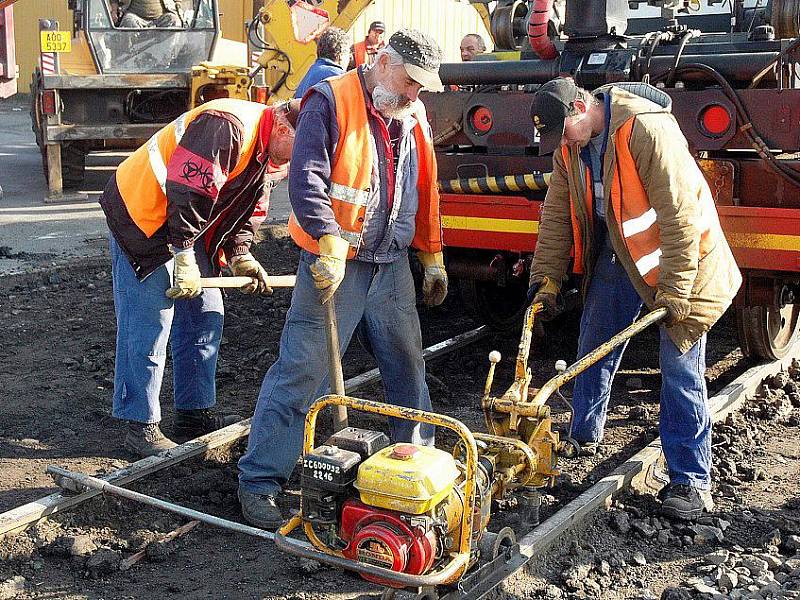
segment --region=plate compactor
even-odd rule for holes
[[[525,508],[524,520],[531,526],[538,523],[539,489],[553,484],[557,476],[556,463],[560,446],[558,433],[553,431],[549,407],[528,402],[531,373],[527,364],[534,318],[541,306],[528,308],[517,360],[515,382],[501,398],[491,397],[490,389],[499,353],[493,352],[482,405],[489,433],[474,433],[457,418],[334,394],[320,398],[310,409],[306,418],[301,480],[301,510],[275,534],[276,545],[287,552],[355,571],[366,579],[393,588],[423,588],[455,583],[475,564],[489,562],[515,543],[513,530],[505,528],[497,532],[487,531],[493,502],[518,492],[519,504]],[[315,445],[316,422],[321,410],[330,406],[425,423],[454,432],[457,441],[448,450],[408,443],[391,444],[384,432],[348,427],[335,433],[320,445]],[[313,546],[289,536],[300,528]]]

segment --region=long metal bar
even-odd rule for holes
[[[341,396],[345,396],[345,386],[342,367],[338,330],[338,326],[335,309],[334,297],[331,297],[324,305],[326,321],[326,337],[328,349],[329,375],[332,393]],[[333,408],[333,428],[334,432],[340,431],[348,426],[347,408],[342,405],[338,405]]]
[[[207,277],[201,278],[201,285],[205,288],[240,288],[257,282],[255,278],[246,276],[222,276],[220,277]],[[296,275],[276,275],[274,276],[268,276],[268,283],[272,288],[294,287],[296,280]]]
[[[214,526],[268,540],[274,540],[274,533],[211,515],[114,485],[109,482],[81,473],[70,471],[50,464],[46,470],[60,487],[77,492],[81,492],[90,489],[106,494],[112,495],[130,500]]]
[[[129,483],[193,457],[201,455],[208,451],[231,443],[249,434],[251,419],[246,419],[180,445],[162,454],[145,458],[103,476],[101,480],[120,485]],[[0,536],[23,529],[43,518],[69,509],[100,494],[98,490],[88,490],[79,494],[65,494],[57,492],[16,507],[0,514]],[[434,359],[474,342],[487,336],[491,331],[485,326],[481,326],[428,347],[423,352],[423,357],[426,361]],[[345,385],[348,394],[382,379],[377,368],[346,380]]]
[[[666,308],[659,308],[649,313],[616,335],[606,342],[587,354],[571,365],[563,372],[549,380],[537,393],[531,404],[537,406],[544,405],[552,394],[563,385],[593,365],[616,348],[651,325],[664,319],[668,312]]]
[[[440,66],[439,75],[444,85],[491,85],[514,84],[519,85],[544,83],[559,76],[560,64],[557,60],[483,61],[471,61],[459,63],[445,63]],[[768,51],[766,52],[702,54],[687,54],[681,57],[682,63],[701,62],[717,70],[725,77],[740,80],[750,80],[769,63],[776,59],[778,52]],[[675,59],[674,55],[652,56],[649,73],[654,77],[667,73],[674,65]],[[687,79],[707,79],[708,75],[701,73],[685,75]],[[580,80],[580,71],[576,74]]]

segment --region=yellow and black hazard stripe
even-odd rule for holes
[[[440,191],[447,193],[474,194],[481,194],[538,191],[547,189],[551,175],[551,173],[533,172],[532,173],[499,177],[466,178],[438,181]]]

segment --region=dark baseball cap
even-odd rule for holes
[[[402,57],[405,69],[409,76],[428,90],[439,92],[444,89],[438,73],[442,57],[441,49],[433,38],[417,30],[405,28],[397,31],[390,37],[388,45]]]
[[[386,31],[386,27],[384,22],[382,21],[375,21],[370,24],[368,31],[373,31],[384,32]]]
[[[534,97],[530,112],[531,119],[540,137],[539,154],[549,154],[555,151],[559,146],[564,133],[565,119],[573,108],[573,104],[578,95],[578,88],[571,78],[559,78],[550,81],[539,88]]]

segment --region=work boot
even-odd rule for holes
[[[173,437],[178,441],[182,443],[238,422],[243,417],[234,414],[228,415],[216,414],[210,409],[196,409],[194,410],[177,410],[175,416],[173,426]]]
[[[249,492],[239,487],[238,492],[238,497],[240,502],[242,514],[247,521],[253,525],[262,529],[273,531],[281,526],[283,519],[280,508],[278,506],[274,495]]]
[[[177,444],[165,436],[160,429],[158,423],[145,423],[129,421],[126,426],[126,433],[124,443],[125,447],[132,452],[142,457],[146,457],[153,456],[170,449],[176,447]]]
[[[662,503],[660,511],[663,517],[687,521],[693,521],[699,518],[703,512],[713,510],[713,501],[709,490],[700,490],[692,486],[684,484],[674,484],[670,483],[659,492],[658,496]]]
[[[580,443],[581,448],[579,452],[579,456],[584,457],[590,456],[594,456],[598,454],[600,446],[600,442],[593,441],[586,442]]]

